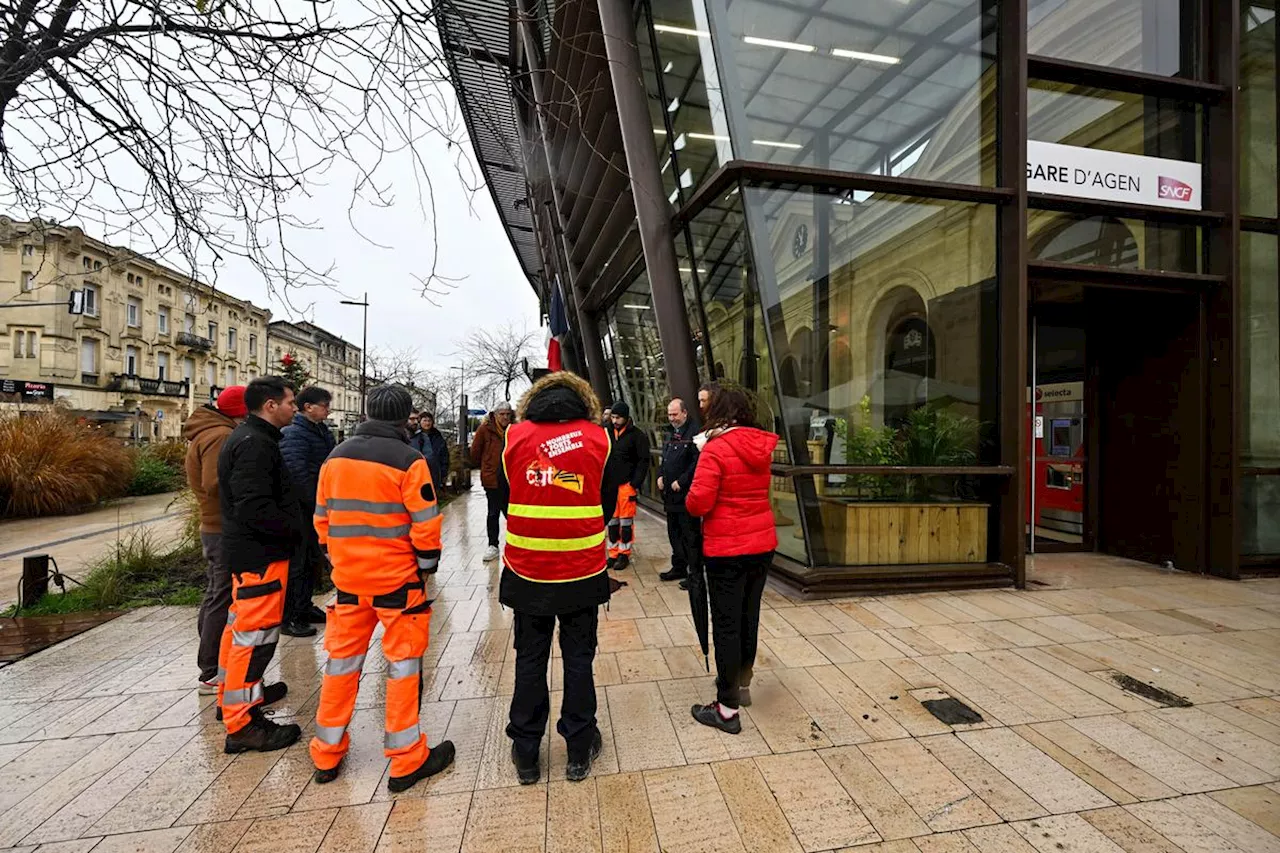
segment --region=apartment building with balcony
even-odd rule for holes
[[[0,407],[10,408],[59,402],[87,420],[108,425],[121,437],[138,436],[145,440],[177,438],[186,417],[221,387],[244,383],[267,371],[267,332],[271,312],[229,295],[167,266],[86,235],[80,228],[39,221],[23,222],[0,216],[0,390]],[[84,290],[84,314],[71,315],[66,306],[72,290]]]
[[[273,372],[281,373],[285,355],[292,355],[310,375],[314,383],[330,391],[333,395],[329,422],[332,427],[348,434],[358,422],[360,411],[360,379],[362,363],[362,352],[361,348],[310,322],[273,321],[268,325],[267,333],[268,361]]]

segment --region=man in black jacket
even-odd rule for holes
[[[637,497],[644,484],[648,472],[650,447],[647,437],[633,425],[627,403],[619,400],[611,408],[610,451],[604,474],[602,493],[602,508],[607,521],[608,547],[608,567],[617,571],[627,568],[634,536],[634,523],[637,505]]]
[[[302,390],[296,397],[297,412],[289,425],[283,428],[279,448],[299,496],[304,520],[314,516],[316,491],[321,467],[336,443],[326,421],[329,416],[332,394],[320,386],[312,385]],[[315,636],[318,630],[310,623],[325,624],[325,614],[311,600],[324,556],[313,525],[307,523],[303,541],[292,557],[282,630],[285,635],[299,637]]]
[[[690,568],[697,569],[701,556],[700,522],[685,511],[685,497],[692,482],[698,455],[693,439],[697,429],[683,400],[675,397],[667,406],[667,415],[671,430],[663,446],[657,484],[663,499],[669,538],[672,549],[672,568],[660,574],[662,581],[681,580],[688,577]]]
[[[288,690],[284,682],[263,686],[263,675],[275,652],[283,616],[290,557],[303,540],[304,523],[297,494],[279,448],[282,428],[291,422],[296,411],[293,387],[280,377],[262,377],[249,382],[244,395],[249,415],[225,441],[218,458],[219,499],[223,523],[224,560],[232,575],[232,601],[221,646],[219,665],[224,680],[219,689],[219,707],[227,732],[224,751],[228,753],[282,749],[297,741],[301,730],[296,724],[279,725],[263,716],[260,706],[281,700]]]

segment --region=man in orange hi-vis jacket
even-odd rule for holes
[[[381,645],[387,662],[385,753],[391,760],[390,790],[398,793],[450,766],[456,750],[448,740],[431,749],[419,728],[421,659],[428,646],[431,601],[426,598],[425,575],[437,571],[441,550],[441,518],[429,469],[421,454],[408,445],[407,422],[412,409],[412,396],[400,386],[379,386],[367,395],[368,420],[357,427],[353,436],[332,451],[319,472],[314,525],[331,561],[337,602],[328,608],[324,648],[328,651],[314,736],[310,745],[317,784],[334,781],[350,744],[347,729],[353,713],[362,670],[373,632],[379,622],[385,627]]]

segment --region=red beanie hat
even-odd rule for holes
[[[217,398],[216,407],[220,412],[232,418],[245,417],[248,413],[244,398],[246,389],[244,385],[229,386],[221,391]]]

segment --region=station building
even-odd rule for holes
[[[1280,276],[1277,261],[1277,34],[1275,0],[892,0],[457,0],[440,8],[441,39],[480,167],[529,281],[546,308],[563,301],[570,322],[565,358],[607,398],[622,398],[656,439],[670,394],[692,399],[700,382],[723,377],[754,389],[764,425],[780,434],[773,493],[780,542],[775,575],[805,593],[1024,583],[1027,554],[1067,550],[1100,552],[1232,578],[1280,569]]]

